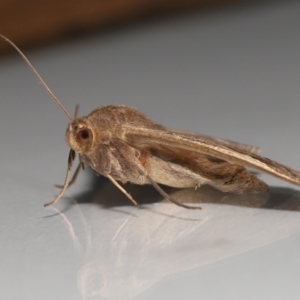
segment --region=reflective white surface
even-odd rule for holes
[[[202,211],[189,211],[164,201],[150,186],[141,187],[128,184],[124,186],[142,206],[136,209],[108,180],[96,177],[87,170],[81,173],[78,181],[56,206],[44,210],[43,204],[53,199],[58,191],[51,185],[62,182],[66,171],[68,149],[63,141],[67,119],[39,85],[23,61],[17,56],[0,62],[0,84],[1,96],[0,119],[1,154],[0,207],[0,299],[250,299],[299,299],[300,202],[299,187],[259,174],[271,187],[271,195],[249,196],[229,196],[208,188],[181,190],[166,188],[178,201],[201,203]],[[159,21],[113,32],[30,54],[29,58],[55,93],[71,113],[79,102],[81,114],[86,114],[98,106],[108,104],[124,104],[138,108],[157,122],[167,126],[194,131],[260,146],[263,155],[299,169],[300,55],[300,3],[287,2],[222,11],[175,20]]]

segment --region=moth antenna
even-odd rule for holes
[[[78,115],[79,109],[79,104],[77,104],[75,108],[74,117],[74,119],[76,119]]]
[[[60,107],[62,109],[69,119],[70,121],[74,120],[72,118],[62,104],[50,89],[39,74],[30,62],[25,55],[11,40],[4,36],[5,35],[0,34],[0,37],[10,44],[21,56],[25,61],[28,65],[39,80],[43,85],[46,90],[51,96],[54,100]]]

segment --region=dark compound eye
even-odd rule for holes
[[[82,130],[81,132],[80,130],[80,134],[79,132],[81,139],[86,140],[89,138],[89,134],[88,130]]]

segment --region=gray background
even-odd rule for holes
[[[0,121],[1,152],[0,207],[0,299],[171,299],[299,299],[300,247],[299,187],[265,175],[258,175],[272,187],[270,200],[244,197],[238,199],[200,190],[167,190],[178,198],[204,202],[202,211],[188,211],[166,202],[150,187],[125,186],[139,203],[147,203],[137,210],[107,179],[97,179],[88,171],[83,172],[76,184],[54,208],[44,209],[43,204],[52,200],[57,192],[52,184],[63,182],[66,170],[68,148],[63,139],[68,120],[36,80],[19,56],[0,61],[0,88],[1,92]],[[67,44],[29,53],[29,58],[53,91],[72,115],[76,104],[80,104],[80,114],[85,115],[98,106],[109,104],[123,104],[136,107],[157,122],[168,126],[225,138],[260,146],[264,155],[300,170],[299,114],[300,110],[300,2],[281,1],[264,4],[223,10],[175,19],[154,21],[71,42]]]

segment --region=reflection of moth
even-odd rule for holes
[[[82,248],[88,247],[78,274],[78,285],[84,299],[97,299],[101,296],[105,299],[172,299],[175,291],[168,293],[166,289],[163,298],[157,294],[168,281],[168,277],[172,276],[171,282],[180,282],[188,277],[197,280],[199,274],[205,272],[202,267],[270,244],[288,237],[300,231],[299,212],[294,210],[299,208],[300,193],[279,195],[286,210],[276,209],[256,209],[264,207],[270,193],[236,195],[232,194],[222,195],[222,193],[208,186],[204,186],[196,190],[192,189],[182,189],[172,193],[172,197],[178,201],[184,200],[184,203],[198,203],[204,201],[203,205],[205,209],[200,213],[194,210],[187,210],[165,202],[161,202],[155,206],[151,205],[144,209],[133,210],[129,207],[122,207],[117,210],[111,210],[109,215],[105,210],[95,210],[89,206],[78,206],[88,223],[87,231],[84,230],[85,226],[81,223],[75,209],[70,216],[74,221],[75,230],[82,242],[90,233],[90,244]],[[104,184],[97,192],[97,199],[106,200],[112,192],[110,184]],[[197,277],[194,272],[189,273],[193,269],[201,270]],[[203,290],[202,281],[198,281],[197,287]],[[142,190],[136,186],[132,186],[132,191]],[[145,295],[135,297],[146,291]],[[196,297],[186,297],[191,300]],[[224,199],[220,205],[220,198]]]
[[[108,178],[136,205],[136,201],[119,185],[118,181],[124,183],[128,181],[137,184],[152,184],[157,190],[162,195],[178,205],[188,208],[200,208],[187,206],[178,202],[165,193],[157,183],[179,188],[196,187],[206,184],[210,185],[224,192],[239,193],[254,193],[268,191],[268,186],[244,168],[248,167],[268,173],[290,182],[300,185],[300,173],[285,166],[256,154],[257,148],[236,143],[199,135],[173,130],[169,130],[162,126],[154,123],[138,110],[124,106],[104,106],[94,110],[89,115],[82,118],[72,117],[68,114],[59,101],[52,93],[20,50],[10,41],[6,37],[0,36],[16,48],[66,114],[70,120],[66,133],[66,140],[71,149],[69,155],[68,170],[64,185],[58,197],[53,201],[44,206],[56,203],[61,197],[68,186],[74,182],[81,167],[87,165],[97,173]],[[68,180],[76,152],[78,153],[80,162],[72,180]]]

